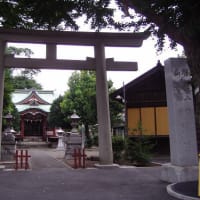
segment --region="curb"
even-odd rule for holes
[[[174,185],[176,185],[176,183],[172,183],[174,184],[171,184],[167,186],[167,190],[168,194],[176,198],[184,200],[200,200],[200,198],[196,197],[193,197],[181,194],[182,193],[178,193],[174,191]]]

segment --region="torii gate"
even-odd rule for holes
[[[6,67],[19,68],[23,66],[23,68],[54,69],[90,70],[96,70],[96,89],[97,111],[99,142],[99,150],[100,164],[105,165],[109,165],[113,164],[110,117],[106,70],[120,71],[124,71],[137,70],[137,62],[116,62],[112,59],[105,59],[105,46],[116,47],[140,47],[144,39],[146,39],[149,35],[145,33],[111,33],[89,32],[62,32],[52,31],[30,30],[6,29],[0,28],[0,134],[2,131],[2,120],[3,100],[4,78],[4,68]],[[7,42],[26,43],[35,43],[46,44],[46,59],[24,58],[16,58],[13,56],[5,55],[5,50]],[[89,58],[85,61],[69,60],[57,60],[56,55],[57,50],[55,46],[59,44],[71,45],[94,46],[95,58]],[[1,150],[1,133],[0,135],[0,152]]]

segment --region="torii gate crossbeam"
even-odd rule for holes
[[[53,69],[95,70],[96,70],[96,88],[97,92],[96,96],[97,102],[97,110],[99,142],[99,150],[100,164],[106,165],[110,165],[113,163],[113,159],[111,135],[110,116],[109,108],[108,93],[106,70],[126,71],[131,70],[137,70],[137,62],[116,62],[112,59],[105,59],[105,46],[118,47],[140,47],[144,39],[148,38],[148,34],[144,33],[111,33],[89,32],[62,32],[52,31],[30,30],[6,29],[0,28],[0,101],[0,133],[3,131],[1,130],[2,124],[2,111],[3,107],[4,69],[5,67],[13,67]],[[5,48],[7,42],[26,43],[37,43],[46,44],[46,59],[18,58],[8,55],[10,56],[5,55]],[[85,61],[59,60],[56,57],[56,44],[73,45],[77,45],[94,46],[95,58],[89,58]],[[1,142],[1,133],[0,135],[0,144]]]

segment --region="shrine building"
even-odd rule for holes
[[[18,89],[13,92],[12,96],[12,100],[16,107],[19,113],[20,117],[20,130],[19,137],[23,139],[25,138],[32,137],[37,137],[42,139],[46,139],[47,127],[47,121],[48,113],[50,112],[50,108],[52,103],[55,98],[54,93],[53,91],[38,90],[32,89]]]
[[[160,137],[164,137],[168,138],[169,134],[168,110],[167,106],[166,91],[165,82],[164,67],[158,62],[157,66],[148,71],[129,83],[125,85],[121,88],[115,91],[111,96],[116,99],[121,96],[121,102],[125,103],[126,111],[126,122],[127,134],[130,135],[135,136],[143,134],[146,135]]]

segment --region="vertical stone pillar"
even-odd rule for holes
[[[170,182],[177,182],[193,180],[197,179],[197,165],[198,161],[197,144],[195,122],[192,87],[190,82],[191,78],[190,71],[185,59],[181,58],[171,58],[165,61],[165,76],[166,86],[167,102],[169,117],[169,122],[170,152],[171,164],[164,165],[161,176],[161,179]]]
[[[0,41],[0,161],[1,159],[1,149],[2,133],[2,124],[3,108],[3,104],[4,88],[4,61],[5,47],[5,43],[4,41]]]
[[[103,165],[109,165],[113,164],[112,142],[111,137],[110,113],[109,108],[108,87],[107,82],[106,67],[105,52],[104,46],[103,44],[99,44],[95,46],[96,71],[96,88],[97,108],[98,127],[99,141],[99,150],[100,164]]]

